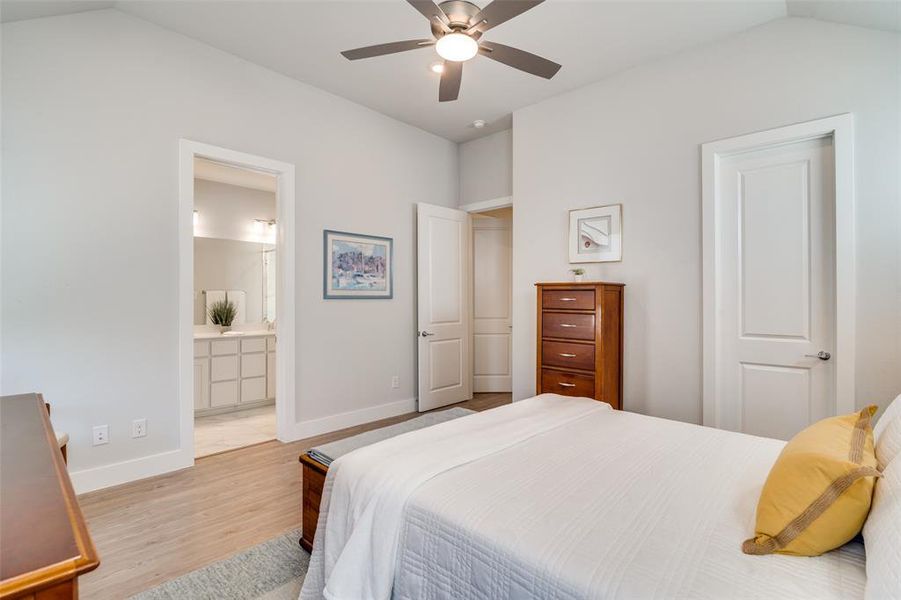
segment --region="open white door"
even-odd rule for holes
[[[417,216],[418,240],[418,355],[419,368],[418,389],[418,408],[420,412],[471,399],[472,395],[471,354],[471,325],[470,312],[471,296],[470,215],[463,211],[420,203]]]

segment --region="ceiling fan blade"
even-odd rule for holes
[[[433,0],[407,0],[409,4],[426,17],[430,22],[434,22],[436,19],[443,25],[445,30],[449,30],[448,24],[449,26],[448,18],[444,12],[437,6]]]
[[[540,4],[543,0],[494,0],[473,17],[470,21],[470,26],[484,32],[513,18]]]
[[[483,42],[480,46],[479,53],[486,57],[528,73],[548,79],[552,78],[560,69],[561,65],[549,60],[522,50],[493,42]]]
[[[461,85],[463,62],[449,61],[444,61],[444,69],[440,80],[439,91],[439,102],[453,101],[458,98]]]
[[[412,50],[433,45],[435,41],[431,39],[421,39],[419,40],[411,40],[388,43],[359,48],[341,52],[341,54],[350,60],[355,60],[390,54]]]

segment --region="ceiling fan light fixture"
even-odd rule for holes
[[[429,69],[432,73],[441,74],[444,72],[444,64],[441,62],[434,62],[430,64]]]
[[[436,44],[436,50],[439,55],[446,60],[457,62],[463,62],[469,60],[475,56],[478,52],[479,47],[477,42],[471,37],[465,34],[458,32],[454,32],[441,37]]]

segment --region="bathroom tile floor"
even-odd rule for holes
[[[275,404],[256,408],[195,418],[194,436],[195,448],[195,457],[201,457],[276,439],[276,421]]]

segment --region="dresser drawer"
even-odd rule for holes
[[[595,314],[576,314],[544,312],[542,316],[542,337],[564,338],[571,339],[588,340],[593,341],[595,337]]]
[[[593,398],[595,394],[594,376],[543,369],[542,372],[542,393],[556,393],[569,396],[577,396]]]
[[[595,345],[564,342],[543,341],[542,346],[542,355],[541,359],[543,365],[565,367],[591,371],[595,369]]]
[[[547,309],[568,309],[591,310],[595,310],[595,294],[594,290],[557,290],[545,289],[542,293],[542,308]]]

